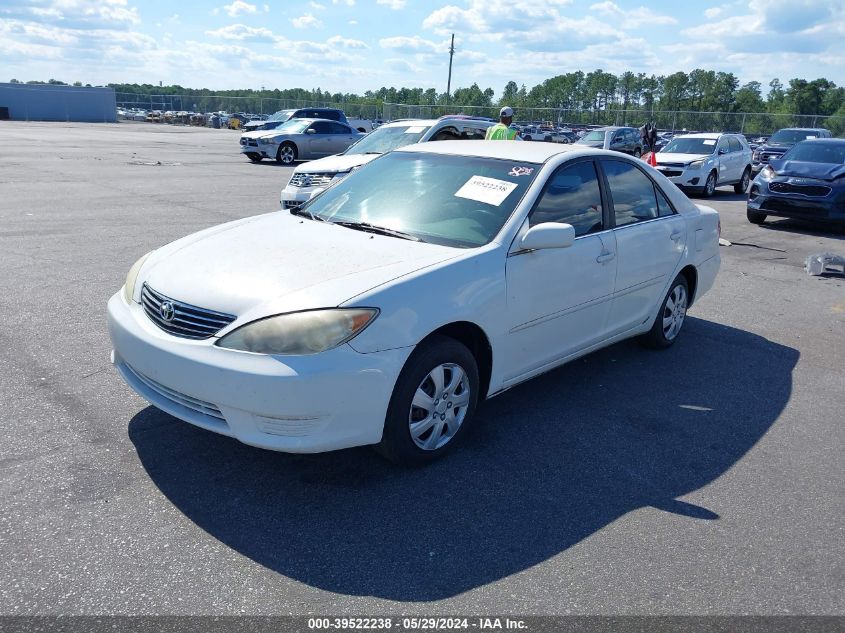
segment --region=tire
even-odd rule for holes
[[[717,176],[715,171],[711,171],[708,175],[707,179],[703,187],[702,192],[703,197],[708,198],[712,197],[714,195],[716,187],[716,180]]]
[[[740,182],[734,185],[734,192],[737,194],[742,194],[746,193],[750,180],[750,167],[747,167],[744,171],[741,178]]]
[[[653,349],[666,349],[676,341],[685,320],[686,310],[689,304],[689,288],[685,277],[680,274],[673,281],[657,315],[650,331],[642,336],[640,340],[644,345]]]
[[[640,148],[636,148],[633,154],[634,157],[637,158],[641,158],[642,154],[642,150]]]
[[[397,380],[386,414],[382,441],[374,448],[392,462],[406,466],[424,464],[439,458],[454,448],[465,434],[473,419],[479,395],[479,378],[476,360],[466,346],[451,338],[440,336],[433,336],[417,347],[408,359]],[[441,400],[445,390],[446,397]]]
[[[291,165],[296,161],[298,154],[296,146],[290,142],[285,142],[280,146],[276,156],[276,161],[285,165]]]
[[[747,218],[750,223],[757,224],[763,224],[768,216],[764,213],[747,209]]]
[[[248,153],[247,156],[251,162],[261,162],[262,158],[264,157],[260,154],[256,153]]]

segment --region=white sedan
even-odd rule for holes
[[[614,152],[554,144],[448,141],[410,146],[381,156],[296,209],[243,219],[187,236],[142,257],[130,270],[124,287],[108,301],[108,317],[115,366],[132,388],[157,407],[185,421],[259,447],[290,452],[319,452],[372,443],[394,462],[417,463],[432,460],[454,447],[472,423],[477,403],[573,359],[626,338],[638,336],[653,347],[669,347],[679,336],[687,309],[712,286],[719,267],[717,212],[692,203],[668,180],[641,161]]]

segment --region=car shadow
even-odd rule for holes
[[[150,478],[179,510],[214,538],[265,567],[294,580],[332,592],[402,601],[430,601],[450,597],[525,570],[561,553],[628,513],[647,506],[695,520],[718,520],[726,508],[706,508],[676,499],[715,480],[737,463],[774,424],[789,400],[798,352],[751,333],[691,317],[682,336],[670,350],[650,353],[629,340],[571,363],[482,404],[477,425],[466,444],[449,457],[423,468],[403,469],[388,464],[367,447],[311,456],[288,455],[252,448],[177,420],[149,406],[129,422],[129,435]]]
[[[788,218],[779,218],[775,216],[768,216],[765,222],[759,225],[762,229],[785,232],[804,235],[808,236],[829,238],[839,240],[845,239],[845,226],[840,226],[807,220]]]

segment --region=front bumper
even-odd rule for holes
[[[757,179],[752,183],[746,209],[772,216],[822,222],[845,224],[845,194],[833,195],[826,197],[811,197],[794,194],[772,193],[768,187],[768,183]]]
[[[270,158],[275,159],[277,146],[273,144],[253,145],[246,144],[248,145],[240,145],[240,152],[245,155],[252,154],[257,154],[265,158]]]
[[[112,361],[124,379],[138,394],[163,411],[202,428],[235,438],[246,444],[268,449],[296,453],[312,453],[377,443],[381,439],[386,411],[396,380],[412,347],[361,355],[346,344],[324,353],[307,356],[271,356],[228,350],[215,346],[216,338],[196,341],[171,336],[155,327],[138,304],[127,305],[119,291],[108,302],[108,326],[113,345]]]
[[[689,189],[702,190],[707,179],[709,168],[705,167],[699,168],[691,168],[687,166],[679,165],[664,165],[658,164],[657,169],[659,171],[677,186],[683,189]]]

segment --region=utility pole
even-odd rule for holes
[[[450,97],[450,91],[452,68],[452,61],[455,50],[454,47],[454,34],[452,34],[451,39],[451,43],[449,51],[450,55],[449,64],[449,70],[448,75],[446,99],[448,104]]]

